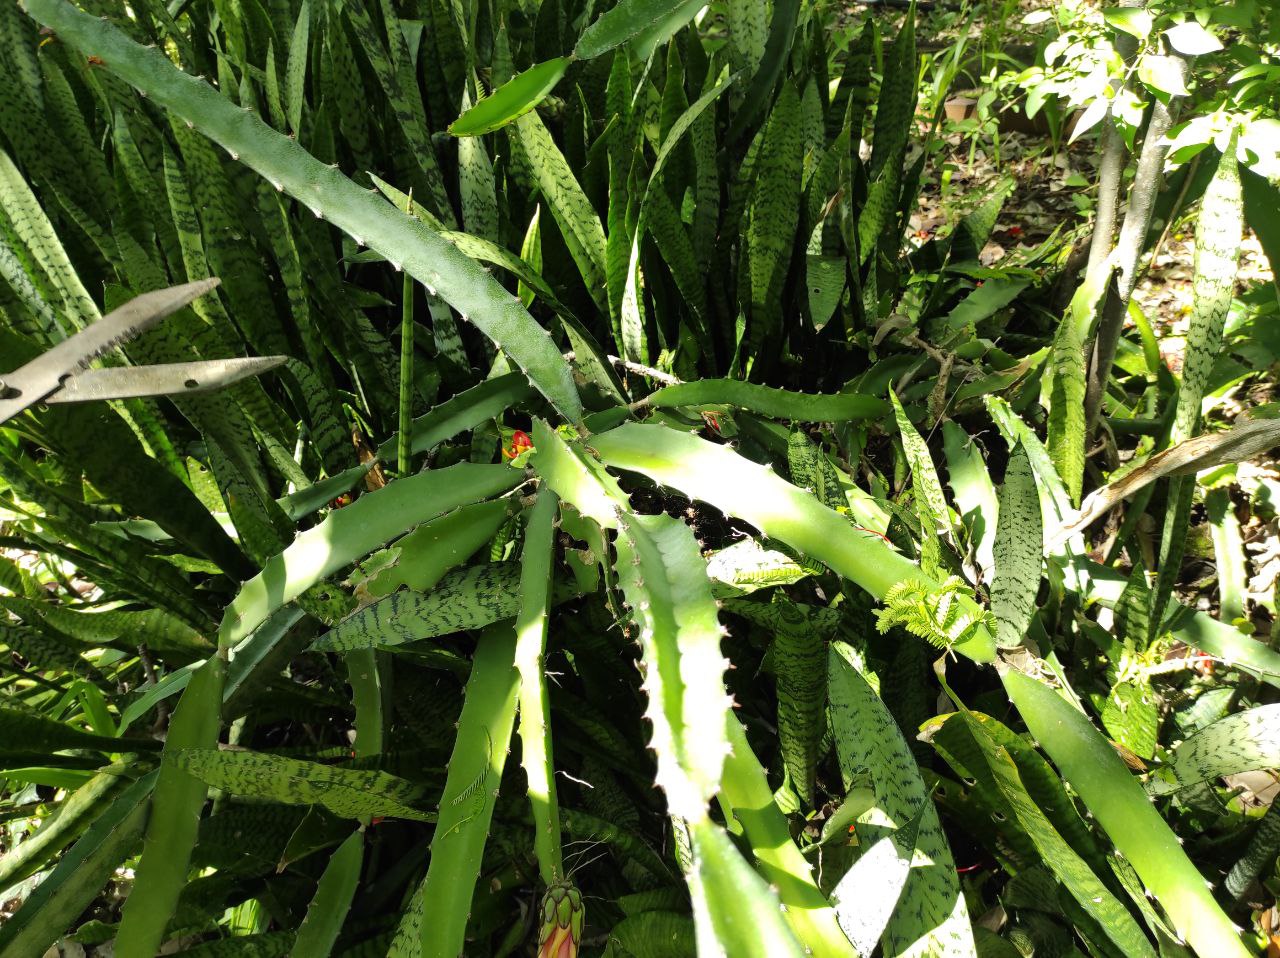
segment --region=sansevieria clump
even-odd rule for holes
[[[580,891],[570,882],[556,882],[549,887],[542,900],[538,958],[576,958],[579,952],[585,913],[585,908]]]

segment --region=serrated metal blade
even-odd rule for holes
[[[0,422],[6,421],[60,388],[65,380],[117,345],[132,339],[219,284],[219,279],[215,277],[144,294],[131,300],[87,328],[64,340],[16,371],[0,375],[3,385],[0,395]]]
[[[75,374],[43,401],[49,404],[157,396],[177,396],[222,388],[249,377],[262,374],[285,363],[288,356],[269,356],[155,365],[138,367],[118,367],[88,370]]]

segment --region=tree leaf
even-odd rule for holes
[[[1186,56],[1195,56],[1213,52],[1223,49],[1223,44],[1204,27],[1194,20],[1188,20],[1171,27],[1163,33],[1173,49]]]

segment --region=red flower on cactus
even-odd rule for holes
[[[511,437],[511,444],[509,448],[502,450],[506,459],[514,459],[523,453],[534,447],[531,439],[528,434],[520,430],[516,430]]]

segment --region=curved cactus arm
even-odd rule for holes
[[[745,956],[798,955],[803,953],[782,916],[779,898],[739,854],[722,828],[710,820],[706,806],[720,786],[723,766],[729,750],[728,723],[733,722],[730,699],[725,693],[723,674],[727,663],[719,649],[721,630],[705,564],[691,529],[671,516],[629,516],[619,511],[617,543],[619,578],[643,652],[648,717],[653,727],[651,744],[657,755],[657,784],[664,790],[672,818],[686,824],[691,846],[691,863],[686,875],[693,901],[699,954]]]
[[[497,344],[566,418],[576,422],[583,412],[569,366],[545,330],[536,323],[517,298],[502,288],[488,272],[436,233],[359,186],[334,167],[322,163],[293,140],[269,127],[250,111],[239,108],[209,84],[178,69],[161,50],[144,47],[130,40],[121,30],[61,0],[27,0],[27,13],[67,42],[146,95],[153,102],[186,121],[263,177],[363,244],[380,253],[439,294]]]
[[[291,953],[326,958],[330,955],[350,909],[359,881],[364,854],[364,827],[361,826],[346,839],[332,855],[319,881],[316,892],[301,924]]]
[[[1110,744],[1086,717],[1047,685],[1009,669],[1002,676],[1006,690],[1034,736],[1123,855],[1131,863],[1146,886],[1162,906],[1178,931],[1201,957],[1244,958],[1249,952],[1240,941],[1239,930],[1231,923],[1213,897],[1203,876],[1184,852],[1179,841]]]
[[[555,521],[559,501],[550,489],[542,488],[530,513],[521,561],[520,594],[520,611],[517,616],[515,661],[520,677],[519,708],[519,733],[521,741],[521,759],[528,781],[528,792],[535,826],[534,847],[542,879],[549,887],[564,878],[559,815],[550,736],[550,704],[547,694],[544,666],[553,574]]]
[[[420,909],[421,958],[455,958],[464,951],[465,931],[515,720],[518,678],[514,665],[515,637],[510,625],[498,625],[486,630],[479,639],[459,721],[423,889],[411,907]]]
[[[666,427],[630,423],[590,438],[589,444],[610,467],[641,473],[751,523],[770,537],[820,561],[881,600],[896,584],[911,580],[935,586],[914,563],[896,551],[877,534],[854,527],[845,518],[767,469],[739,456],[730,449]],[[994,659],[994,640],[986,628],[979,626],[953,649],[979,662]],[[966,611],[980,619],[982,611],[968,598],[958,600]]]
[[[835,911],[814,882],[810,865],[792,839],[786,818],[776,804],[764,770],[754,753],[737,718],[731,715],[726,718],[726,733],[731,750],[724,763],[719,799],[727,818],[731,816],[740,823],[755,857],[757,871],[778,893],[788,923],[802,945],[816,958],[856,958],[858,953],[841,930]]]
[[[769,417],[810,422],[835,422],[866,419],[884,415],[890,407],[883,400],[867,395],[847,393],[827,394],[799,393],[736,380],[701,380],[665,386],[637,402],[635,408],[673,408],[688,406],[728,404]]]

